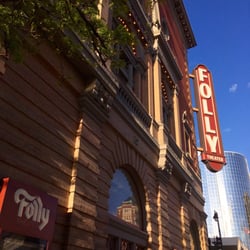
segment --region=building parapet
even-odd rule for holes
[[[146,129],[150,128],[152,122],[152,118],[148,113],[140,102],[136,97],[131,91],[130,89],[123,85],[122,84],[120,88],[118,91],[118,98],[124,105],[133,115],[135,119],[139,121]]]

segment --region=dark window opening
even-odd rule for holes
[[[13,233],[3,232],[4,233],[0,234],[0,249],[5,250],[15,250],[45,250],[47,245],[46,241],[39,239],[31,237],[19,235]]]

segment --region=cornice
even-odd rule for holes
[[[191,48],[196,46],[197,45],[196,42],[191,26],[187,15],[185,7],[182,0],[174,0],[174,8],[176,12],[177,16],[181,26],[184,37],[186,44],[187,48]]]

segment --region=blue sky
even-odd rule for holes
[[[212,74],[220,126],[224,148],[224,150],[238,152],[244,155],[248,161],[248,165],[250,165],[250,0],[184,0],[184,2],[197,44],[197,46],[189,50],[188,55],[190,73],[199,64],[205,64]]]

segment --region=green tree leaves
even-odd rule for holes
[[[23,38],[27,35],[38,41],[45,39],[52,42],[56,47],[58,51],[68,54],[70,54],[77,49],[75,44],[69,38],[64,35],[64,31],[69,29],[77,34],[83,43],[86,43],[96,54],[104,65],[107,60],[114,58],[116,51],[116,44],[130,44],[133,40],[133,36],[122,27],[119,23],[111,29],[100,17],[98,6],[98,1],[92,0],[16,0],[9,1],[1,1],[0,8],[0,46],[5,47],[9,53],[17,59],[21,59],[22,49],[24,46],[24,42]],[[126,15],[128,10],[125,0],[113,0],[110,5],[113,15]]]

